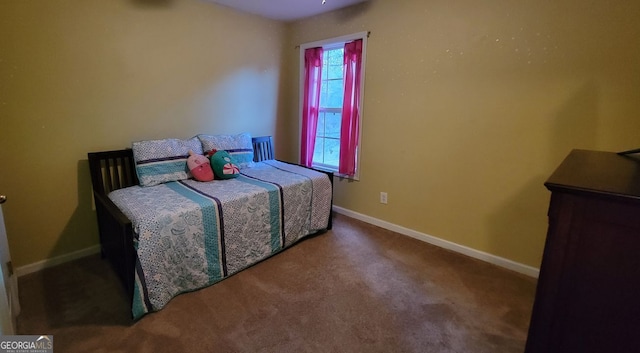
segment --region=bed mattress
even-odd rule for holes
[[[330,215],[332,188],[327,175],[307,168],[273,160],[256,163],[253,167],[242,169],[239,178],[201,182],[190,180],[176,181],[150,187],[134,186],[113,191],[108,196],[132,222],[134,233],[134,245],[137,253],[132,314],[136,319],[152,311],[160,310],[176,295],[211,285],[286,248],[307,235],[326,229]]]

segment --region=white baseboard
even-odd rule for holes
[[[484,252],[439,238],[407,228],[385,221],[353,211],[334,205],[333,210],[338,213],[384,228],[431,244],[446,249],[468,256],[532,277],[538,278],[539,273],[539,269],[504,258]]]
[[[459,253],[532,277],[537,278],[539,274],[539,269],[471,248],[439,238],[404,227],[369,216],[334,205],[333,210],[338,213],[381,227],[431,244],[440,247]],[[16,274],[18,277],[80,258],[91,255],[96,254],[100,252],[100,245],[97,245],[70,253],[16,268]]]
[[[67,262],[87,256],[95,254],[100,252],[100,245],[97,245],[90,247],[70,253],[59,256],[16,268],[16,274],[18,277],[35,272],[39,271],[46,268],[51,267]]]

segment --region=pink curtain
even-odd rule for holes
[[[359,113],[361,85],[362,53],[362,47],[363,41],[359,39],[344,45],[344,96],[342,114],[340,141],[339,173],[350,176],[355,176],[357,162],[356,160],[359,134],[359,123],[360,117]]]
[[[305,50],[304,87],[302,122],[300,164],[311,167],[314,151],[319,110],[319,108],[322,68],[322,64],[323,48],[320,47],[316,48],[310,48]]]

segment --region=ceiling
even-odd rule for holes
[[[242,11],[259,15],[268,18],[288,22],[316,15],[322,13],[331,11],[363,2],[368,0],[324,0],[324,5],[322,0],[207,0],[212,2]]]

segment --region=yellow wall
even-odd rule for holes
[[[362,31],[371,31],[368,46],[362,132],[361,180],[357,182],[337,181],[334,203],[348,209],[534,267],[539,267],[546,231],[549,193],[543,186],[544,181],[572,148],[595,149],[617,151],[640,147],[640,23],[640,1],[586,2],[577,0],[541,1],[473,1],[373,0],[355,7],[297,22],[291,26],[290,49],[296,45]],[[288,109],[294,125],[298,126],[298,72],[293,70],[287,84],[293,103]],[[296,159],[296,129],[291,129],[292,149],[289,158]],[[298,50],[289,50],[287,60],[298,63]],[[381,190],[388,193],[388,205],[378,202]]]
[[[345,208],[535,267],[539,265],[546,229],[548,194],[542,183],[572,147],[618,151],[640,146],[640,26],[634,17],[640,12],[640,2],[585,3],[579,0],[463,2],[411,0],[373,0],[357,6],[286,25],[197,0],[60,0],[54,1],[0,0],[0,191],[10,198],[3,207],[14,264],[21,266],[97,245],[97,229],[91,199],[86,152],[127,147],[134,140],[171,137],[187,138],[201,132],[230,133],[242,131],[276,135],[277,157],[296,160],[298,145],[298,44],[369,30],[360,182],[336,181],[335,203]],[[379,191],[388,191],[389,205],[378,204]]]
[[[48,1],[26,0],[0,0],[0,192],[7,195],[9,200],[3,207],[14,266],[21,266],[90,247],[98,243],[95,213],[92,208],[86,152],[130,147],[133,140],[174,137],[187,138],[199,133],[232,133],[248,131],[256,135],[266,134],[277,135],[286,130],[286,121],[276,120],[283,105],[280,96],[282,53],[287,28],[284,24],[244,14],[198,0],[64,0]]]

